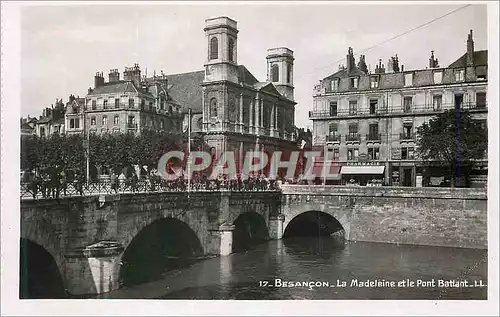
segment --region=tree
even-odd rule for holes
[[[459,184],[467,180],[475,160],[484,158],[487,147],[487,133],[486,129],[478,120],[474,120],[468,111],[447,110],[433,118],[429,122],[422,125],[417,129],[417,152],[421,159],[429,163],[438,161],[444,163],[449,167],[452,186]]]

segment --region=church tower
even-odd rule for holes
[[[294,59],[292,50],[284,47],[268,49],[267,62],[267,75],[268,81],[272,82],[279,92],[284,96],[290,100],[294,100],[293,71],[293,63]]]
[[[217,17],[206,20],[206,26],[204,29],[207,42],[207,61],[205,64],[205,77],[204,82],[230,81],[238,83],[237,45],[237,22],[227,17]]]

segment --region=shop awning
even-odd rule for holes
[[[385,166],[342,166],[341,173],[343,175],[368,175],[383,174],[384,172]]]

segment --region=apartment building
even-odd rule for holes
[[[487,113],[487,50],[475,51],[472,30],[468,36],[466,52],[447,67],[441,67],[433,51],[430,55],[428,69],[407,70],[401,65],[397,55],[390,58],[386,68],[381,59],[372,74],[368,70],[362,54],[356,66],[352,48],[348,49],[346,67],[341,66],[337,72],[323,79],[315,88],[313,98],[313,110],[308,114],[313,123],[313,145],[325,153],[326,159],[334,162],[331,172],[339,176],[333,183],[340,184],[353,180],[363,184],[373,179],[383,180],[387,184],[398,186],[427,186],[445,182],[447,176],[443,169],[427,166],[415,157],[416,145],[415,133],[417,128],[437,114],[447,109],[468,109],[476,120],[482,120],[486,125]],[[479,161],[478,174],[484,174],[487,167],[487,160]]]

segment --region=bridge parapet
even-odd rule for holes
[[[281,185],[283,195],[304,195],[319,196],[323,195],[334,196],[360,196],[377,197],[381,196],[388,197],[426,198],[455,199],[472,199],[487,200],[487,190],[483,188],[462,188],[408,187],[402,187],[384,186],[380,187],[358,186],[342,186],[330,185],[324,186],[290,185]]]

